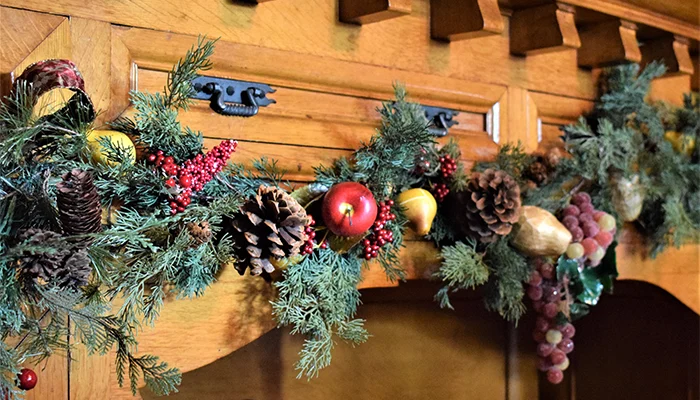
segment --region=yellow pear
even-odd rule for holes
[[[416,188],[404,191],[397,197],[397,203],[404,209],[404,213],[409,221],[409,226],[419,235],[423,236],[428,234],[431,228],[433,220],[437,211],[437,204],[435,199],[431,193],[423,189]]]
[[[513,246],[521,252],[529,256],[559,256],[565,252],[572,239],[572,235],[562,223],[551,213],[541,208],[533,206],[523,206],[521,209],[521,216],[519,221],[516,225],[513,233],[511,242]]]
[[[128,136],[122,132],[107,130],[92,130],[87,136],[88,145],[90,149],[92,160],[97,163],[113,166],[117,165],[116,161],[109,160],[106,150],[101,144],[100,141],[107,137],[114,147],[119,148],[125,148],[129,156],[130,162],[132,165],[135,161],[136,155],[136,150],[134,144]]]

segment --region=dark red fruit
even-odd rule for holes
[[[37,382],[37,377],[36,373],[32,370],[27,368],[23,368],[18,375],[18,387],[23,390],[31,390],[36,386]]]
[[[552,368],[547,371],[547,378],[550,383],[554,384],[558,384],[562,382],[563,380],[563,372],[560,370],[556,368]]]

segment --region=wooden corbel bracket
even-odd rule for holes
[[[377,22],[410,14],[411,12],[411,0],[339,0],[339,18],[342,22],[362,25]]]
[[[628,63],[641,62],[642,56],[636,35],[637,27],[634,23],[624,20],[615,18],[607,21],[579,27],[581,46],[578,52],[578,65],[583,67],[594,68]]]
[[[574,49],[578,49],[582,44],[574,21],[575,7],[558,2],[514,11],[510,23],[510,52],[517,55],[530,55]]]
[[[642,64],[645,65],[655,60],[662,60],[667,68],[667,73],[673,75],[679,75],[684,74],[689,75],[693,75],[695,69],[690,55],[688,39],[676,35],[669,34],[644,42],[641,47],[642,53]]]
[[[501,34],[505,28],[497,0],[431,0],[430,8],[431,12],[431,35],[433,39],[444,41],[454,41]]]

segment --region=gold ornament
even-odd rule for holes
[[[107,138],[114,148],[124,148],[129,155],[130,164],[134,164],[136,157],[136,151],[135,146],[131,139],[124,133],[116,131],[94,130],[87,135],[88,145],[90,149],[92,160],[97,163],[112,166],[116,166],[117,162],[109,160],[107,152],[100,142],[103,138]]]
[[[645,190],[639,182],[639,175],[634,175],[629,179],[625,178],[619,174],[613,174],[611,178],[612,200],[615,210],[624,221],[629,222],[636,220],[641,213],[645,197]]]
[[[671,143],[675,151],[679,153],[684,154],[691,157],[696,145],[695,140],[692,136],[683,134],[679,132],[671,131],[666,131],[664,137],[665,139]]]
[[[566,252],[567,248],[571,241],[572,235],[564,225],[551,213],[541,208],[533,206],[522,206],[520,218],[515,227],[515,231],[513,234],[512,245],[521,252],[529,256],[558,256]]]
[[[431,229],[432,223],[437,211],[437,204],[435,199],[431,193],[426,190],[417,188],[407,190],[401,193],[397,199],[397,203],[404,208],[404,213],[409,221],[409,225],[418,235],[423,236],[427,235]]]

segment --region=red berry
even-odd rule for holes
[[[558,384],[562,382],[563,380],[563,372],[560,370],[556,368],[552,368],[547,371],[547,378],[550,383],[554,384]]]
[[[192,186],[192,177],[188,175],[182,175],[179,180],[180,186],[182,186],[184,188],[188,188]]]
[[[166,156],[168,157],[164,157],[163,162],[164,165],[170,165],[174,164],[174,158],[171,156]]]
[[[36,373],[32,370],[27,368],[23,368],[18,375],[19,388],[23,390],[31,390],[36,386],[37,382],[37,377]]]
[[[584,248],[584,253],[587,257],[588,256],[594,253],[597,249],[599,245],[597,241],[594,239],[590,237],[588,237],[581,242]]]
[[[149,163],[154,163],[156,161],[157,157],[155,154],[149,154],[147,159]]]
[[[172,178],[170,178],[165,182],[166,186],[173,188],[176,184],[175,180]]]

